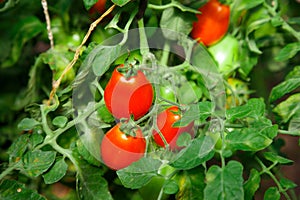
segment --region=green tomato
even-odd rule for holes
[[[211,54],[217,63],[218,64],[219,72],[225,75],[226,76],[230,74],[239,65],[237,64],[239,57],[239,44],[237,40],[237,39],[230,35],[226,35],[221,41],[212,46],[208,48],[208,50]]]
[[[161,86],[160,89],[160,96],[165,99],[169,101],[176,102],[175,92],[174,91],[172,86],[171,85],[167,85],[165,86]]]

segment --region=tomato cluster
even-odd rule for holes
[[[154,92],[152,84],[149,81],[146,76],[141,70],[133,68],[133,66],[121,64],[114,69],[104,91],[104,101],[108,110],[119,122],[104,135],[101,145],[101,157],[103,162],[112,169],[117,170],[121,169],[140,159],[144,154],[146,150],[146,140],[141,128],[137,125],[135,121],[146,115],[150,110],[154,96]],[[182,113],[179,107],[170,105],[166,107],[162,106],[164,110],[155,116],[151,115],[145,117],[154,117],[153,121],[156,122],[150,130],[154,140],[157,145],[170,150],[173,151],[181,150],[183,147],[177,145],[177,140],[180,135],[184,133],[189,133],[193,138],[194,134],[193,129],[194,124],[193,122],[185,126],[174,126],[175,123],[180,121],[182,117]],[[169,102],[176,102],[173,89],[166,94],[163,91],[163,96],[167,98]],[[166,88],[161,87],[162,91]],[[172,98],[169,97],[171,94]]]

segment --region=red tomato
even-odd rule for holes
[[[117,170],[124,168],[128,166],[132,163],[139,160],[144,155],[146,147],[146,141],[140,129],[135,130],[135,137],[126,134],[120,130],[121,123],[118,123],[111,129],[106,133],[101,143],[101,157],[103,161],[106,165],[112,169]]]
[[[146,77],[142,71],[138,70],[134,76],[127,78],[121,72],[117,71],[124,66],[120,64],[113,72],[111,78],[108,83],[105,89],[104,93],[104,97],[105,103],[108,109],[112,114],[116,118],[130,118],[131,115],[133,115],[135,120],[140,118],[148,112],[152,104],[154,93],[153,88],[151,84]]]
[[[90,8],[89,12],[91,15],[98,14],[102,14],[105,10],[105,8],[106,0],[99,0]]]
[[[208,3],[198,9],[202,13],[196,15],[198,20],[193,24],[193,28],[191,34],[192,37],[207,46],[211,45],[215,43],[221,39],[226,33],[228,29],[230,18],[230,7],[226,5],[221,4],[218,0],[210,0]]]
[[[160,113],[157,117],[157,127],[160,131],[164,137],[167,143],[168,143],[171,150],[179,150],[183,147],[179,147],[176,143],[178,138],[181,134],[185,132],[189,133],[193,138],[194,134],[193,127],[194,123],[193,122],[183,127],[173,127],[173,124],[181,119],[180,109],[176,106],[172,106]],[[154,131],[153,134],[154,139],[157,144],[163,147],[165,147],[165,145],[163,139],[162,139],[157,131]]]

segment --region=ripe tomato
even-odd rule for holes
[[[207,46],[209,46],[215,43],[221,39],[226,33],[228,29],[230,18],[230,7],[226,5],[222,4],[217,0],[210,0],[208,3],[198,9],[202,13],[196,15],[198,20],[193,24],[193,28],[191,34],[192,37]]]
[[[215,44],[209,47],[208,50],[211,53],[215,60],[218,64],[219,71],[223,74],[227,75],[231,73],[237,67],[237,63],[239,55],[239,44],[237,40],[237,39],[230,35],[226,35],[222,40]]]
[[[162,135],[163,135],[166,141],[169,145],[171,150],[180,150],[181,148],[176,143],[178,138],[181,134],[185,132],[189,133],[193,138],[194,134],[193,127],[194,123],[193,122],[183,127],[173,127],[173,124],[181,119],[180,109],[176,106],[172,106],[157,115],[157,127],[160,131]],[[163,139],[162,139],[157,131],[154,131],[153,134],[154,139],[157,144],[163,147],[165,147],[165,145]]]
[[[138,70],[135,75],[128,78],[125,77],[125,75],[118,71],[125,65],[119,65],[113,72],[111,78],[108,83],[105,89],[104,93],[104,97],[105,103],[108,109],[112,114],[116,118],[130,118],[131,115],[133,115],[135,120],[137,120],[148,112],[152,104],[154,93],[153,88],[151,84],[146,77],[142,71]]]
[[[102,14],[105,10],[105,8],[106,0],[99,0],[90,8],[89,12],[91,15]]]
[[[140,129],[138,129],[134,132],[135,136],[126,135],[125,133],[120,130],[121,123],[118,123],[111,129],[106,133],[101,143],[101,157],[103,161],[106,165],[112,169],[117,170],[124,168],[128,166],[132,163],[139,160],[144,155],[146,147],[146,141]]]

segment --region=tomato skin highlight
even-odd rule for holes
[[[146,147],[146,141],[142,133],[141,129],[135,130],[135,137],[126,134],[120,130],[121,123],[118,123],[111,129],[105,134],[101,143],[101,158],[105,165],[114,170],[118,170],[124,168],[128,166],[132,163],[139,160],[144,155]]]
[[[124,75],[118,71],[118,67],[119,68],[123,67],[123,65],[119,65],[113,72],[111,78],[108,83],[105,89],[104,94],[104,100],[107,107],[114,117],[118,119],[124,118],[128,118],[132,115],[134,116],[134,120],[138,119],[145,115],[149,110],[152,104],[154,93],[153,88],[151,84],[146,77],[142,71],[138,70],[136,75],[132,76],[127,80]]]
[[[181,134],[185,132],[189,133],[193,138],[194,136],[194,131],[193,129],[194,123],[192,122],[186,126],[180,127],[173,127],[173,124],[181,119],[180,111],[178,107],[176,106],[172,106],[157,115],[157,127],[160,131],[164,137],[167,143],[168,143],[171,150],[179,150],[183,147],[179,147],[176,143],[178,138]],[[153,133],[154,141],[160,146],[165,147],[165,145],[163,139],[162,139],[157,131],[153,131]]]
[[[197,19],[197,21],[193,23],[193,28],[191,33],[191,37],[201,42],[206,46],[209,46],[219,41],[227,32],[229,26],[230,16],[230,7],[226,5],[221,4],[218,0],[211,0],[203,6],[198,9],[201,13],[196,15]]]

